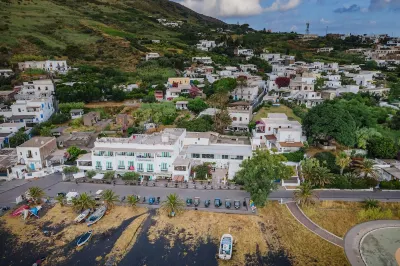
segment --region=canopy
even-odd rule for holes
[[[79,172],[75,174],[73,174],[73,177],[76,179],[85,177],[85,173],[83,172]]]
[[[91,178],[93,179],[103,179],[104,175],[105,174],[99,174],[101,173],[97,174],[96,175]]]
[[[103,191],[104,190],[98,190],[97,192],[96,190],[96,195],[101,195]]]
[[[182,175],[174,175],[173,177],[173,181],[183,182],[184,180],[184,176]]]

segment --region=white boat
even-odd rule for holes
[[[74,222],[79,223],[83,221],[89,214],[90,213],[90,209],[87,209],[80,214],[74,219]]]
[[[232,255],[233,247],[233,239],[232,235],[228,234],[224,234],[221,238],[219,250],[219,258],[224,260],[228,260],[231,259]]]
[[[103,217],[107,209],[108,208],[104,205],[102,206],[100,206],[87,220],[87,225],[89,226],[95,223]]]
[[[80,236],[77,242],[77,246],[79,247],[83,245],[88,242],[91,237],[93,232],[92,231],[92,230],[89,231]]]

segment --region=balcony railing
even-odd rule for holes
[[[147,169],[147,172],[154,172],[154,170],[152,169]]]
[[[118,166],[118,169],[124,170],[125,168],[125,166]]]
[[[96,170],[102,170],[102,166],[96,166]]]
[[[169,170],[167,169],[163,169],[162,167],[161,171],[163,172],[167,172]]]
[[[144,169],[137,169],[137,172],[144,172]]]
[[[106,170],[113,170],[113,167],[107,167]]]

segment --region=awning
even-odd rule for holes
[[[74,179],[82,178],[85,177],[85,173],[83,172],[79,172],[75,174],[73,174]]]
[[[174,175],[173,177],[173,181],[182,182],[184,181],[184,176],[182,175]]]
[[[93,179],[103,179],[104,175],[105,174],[98,173],[100,174],[96,174],[96,175],[91,178]]]

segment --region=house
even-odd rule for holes
[[[269,113],[267,118],[263,118],[256,122],[256,127],[253,131],[252,146],[253,149],[262,148],[266,148],[269,150],[273,149],[280,153],[293,152],[298,150],[305,145],[303,145],[305,138],[302,133],[302,125],[297,121],[293,121],[289,120],[285,113]]]
[[[188,101],[177,101],[175,105],[176,105],[176,109],[179,110],[187,110],[188,108]]]
[[[47,60],[45,61],[27,61],[18,63],[19,70],[24,71],[30,69],[41,69],[47,72],[64,74],[68,72],[69,69],[66,61],[64,60]]]
[[[201,89],[192,83],[192,79],[186,77],[184,78],[169,78],[167,84],[166,97],[165,95],[166,100],[170,101],[180,96],[181,94],[185,94],[189,95],[189,94],[193,97],[203,97],[203,93]]]
[[[234,53],[237,56],[241,56],[250,57],[254,56],[254,50],[252,49],[247,49],[235,48]]]
[[[91,139],[96,137],[95,133],[96,132],[93,131],[89,132],[73,132],[68,134],[60,135],[56,140],[59,147],[67,148],[73,146],[80,147],[78,148],[84,149],[87,147],[90,142]]]
[[[260,58],[266,61],[270,62],[275,61],[281,59],[281,55],[278,53],[262,53],[264,54],[260,54]]]
[[[128,115],[126,114],[118,114],[116,117],[116,124],[119,125],[124,126],[128,125],[129,121],[128,119]]]
[[[252,64],[241,64],[240,66],[239,64],[239,69],[240,67],[241,71],[245,72],[252,71],[257,71],[257,69],[256,65]]]
[[[246,101],[238,101],[240,102],[235,102],[228,105],[227,109],[232,120],[231,124],[228,128],[229,131],[240,132],[246,132],[250,131],[248,126],[251,121],[252,117],[252,107],[250,103]]]
[[[15,98],[15,94],[16,96],[17,91],[13,90],[9,91],[0,91],[0,97],[1,101],[5,102],[6,101],[13,101]]]
[[[10,69],[0,69],[0,77],[8,78],[9,77],[14,75],[14,72]]]
[[[147,53],[146,56],[146,61],[148,61],[152,59],[156,59],[160,57],[161,56],[157,53]]]
[[[84,114],[84,110],[82,109],[71,109],[70,111],[70,115],[72,119],[74,119],[81,118]]]
[[[20,88],[19,92],[14,96],[16,100],[29,100],[33,99],[49,97],[53,95],[54,95],[55,88],[53,83],[52,80],[48,79],[43,79],[45,80],[38,80],[26,82],[23,82],[23,84]]]
[[[198,62],[202,64],[212,64],[213,62],[211,58],[212,57],[192,57],[192,62],[196,62],[196,63]]]
[[[34,137],[17,147],[18,163],[24,165],[26,165],[29,169],[34,170],[39,170],[48,167],[46,159],[53,152],[57,149],[57,145],[55,137]]]
[[[259,93],[259,87],[257,86],[242,86],[244,87],[239,86],[237,88],[230,92],[230,96],[232,96],[235,101],[242,100],[252,102],[258,97]]]
[[[163,91],[159,90],[155,90],[157,91],[154,91],[154,95],[157,101],[162,101],[164,100],[164,96]]]
[[[332,47],[325,47],[317,49],[317,53],[328,53],[334,50],[334,48]]]
[[[26,123],[22,122],[18,123],[4,123],[0,124],[0,149],[1,149],[7,146],[8,143],[9,145],[9,139],[13,136],[20,130],[21,130],[25,129],[26,125]]]
[[[2,114],[8,121],[15,122],[24,122],[28,124],[32,124],[44,122],[48,120],[54,112],[53,97],[50,97],[37,99],[27,100],[18,100],[8,109],[3,109]]]
[[[196,46],[197,49],[204,51],[208,51],[214,48],[215,46],[216,48],[216,44],[215,41],[204,40],[200,40],[198,44]]]
[[[25,169],[20,171],[19,174],[15,174],[15,170],[13,169],[18,165],[16,165],[18,160],[17,153],[15,148],[5,148],[0,150],[0,179],[8,180],[12,180],[14,178],[22,178],[26,170]]]
[[[154,44],[158,44],[162,41],[158,40],[152,40],[152,43]]]
[[[96,124],[100,119],[100,113],[98,112],[90,112],[84,115],[83,116],[83,122],[84,126],[92,126]]]

